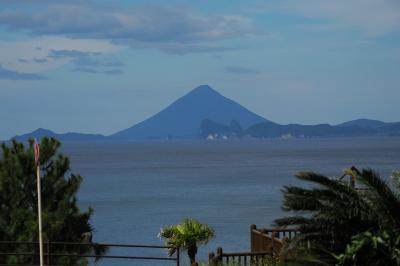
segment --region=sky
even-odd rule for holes
[[[250,110],[274,122],[311,124],[326,123],[335,124],[358,118],[376,119],[389,122],[400,121],[400,0],[265,0],[261,1],[217,0],[212,1],[102,0],[0,0],[0,140],[42,128],[50,129],[58,133],[71,132],[110,134],[131,126],[156,113],[198,85],[207,84],[225,96],[238,102]]]

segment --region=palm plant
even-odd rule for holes
[[[360,172],[355,169],[346,171],[363,184],[366,189],[360,190],[343,181],[331,179],[323,175],[311,172],[302,172],[297,175],[299,179],[310,182],[317,186],[305,188],[294,186],[286,186],[283,190],[284,196],[283,209],[292,213],[294,215],[276,220],[275,225],[285,227],[296,226],[301,232],[291,245],[298,250],[305,249],[316,254],[322,260],[329,264],[338,263],[338,257],[343,261],[343,256],[332,256],[332,254],[344,254],[350,250],[365,253],[367,248],[374,248],[378,245],[371,245],[371,241],[360,241],[360,237],[369,235],[378,236],[384,234],[393,237],[390,241],[393,253],[399,251],[400,244],[398,238],[400,231],[400,205],[399,186],[391,186],[371,169],[365,169]],[[387,254],[387,260],[391,262],[393,254],[375,251],[368,254],[380,254],[378,259],[383,260],[381,253]],[[352,265],[366,265],[361,259],[355,261],[356,256],[347,256],[347,262],[349,257],[353,258]],[[361,248],[356,248],[357,244],[366,244]],[[378,265],[370,262],[375,260],[370,258],[369,265]]]
[[[214,230],[207,225],[199,222],[198,220],[186,218],[180,224],[168,226],[164,228],[162,228],[159,234],[160,237],[165,238],[165,242],[168,247],[169,245],[168,254],[171,257],[178,249],[182,249],[187,250],[188,256],[192,265],[196,264],[196,258],[197,250],[198,246],[208,243],[209,240],[214,237]]]

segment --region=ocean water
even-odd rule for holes
[[[163,244],[157,235],[161,227],[179,222],[186,217],[192,217],[208,224],[215,229],[216,237],[205,246],[199,248],[199,259],[205,261],[208,253],[220,246],[227,252],[249,251],[249,228],[252,223],[260,227],[271,227],[272,220],[286,215],[280,208],[282,196],[281,190],[284,185],[305,185],[294,178],[295,172],[312,170],[334,177],[340,176],[343,169],[352,166],[374,168],[384,176],[389,176],[392,171],[400,168],[400,138],[394,137],[387,138],[262,140],[234,141],[194,141],[75,143],[65,143],[61,150],[71,158],[72,172],[81,174],[84,178],[78,197],[80,206],[85,209],[89,206],[95,209],[92,221],[95,228],[94,241],[98,242],[140,244]],[[99,265],[176,265],[172,262],[160,262],[104,260]],[[125,250],[111,250],[110,254],[166,256],[165,250]]]

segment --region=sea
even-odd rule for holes
[[[215,229],[215,237],[206,245],[199,247],[198,261],[206,261],[209,252],[215,251],[217,247],[222,247],[225,252],[242,252],[250,250],[250,225],[255,224],[263,228],[272,228],[274,219],[289,215],[281,209],[282,201],[282,187],[290,185],[309,186],[295,177],[299,171],[315,171],[334,178],[342,175],[343,169],[353,166],[360,168],[372,168],[388,179],[394,169],[400,169],[400,137],[377,137],[373,138],[328,138],[273,140],[179,141],[117,142],[72,142],[63,144],[62,152],[71,158],[71,173],[83,175],[83,179],[78,196],[78,202],[81,209],[94,208],[91,222],[95,230],[93,237],[93,242],[127,244],[162,245],[164,241],[157,236],[162,227],[178,223],[185,218],[195,218]],[[144,249],[109,249],[109,255],[150,256],[167,257],[165,249],[150,250]],[[120,260],[102,259],[97,265],[177,265],[172,261]],[[182,265],[188,265],[185,253],[181,253]]]

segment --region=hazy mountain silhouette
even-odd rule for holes
[[[14,138],[19,141],[25,141],[31,138],[35,138],[39,140],[44,137],[54,137],[61,141],[93,141],[104,140],[105,136],[98,134],[73,133],[72,132],[59,134],[47,129],[40,128],[30,133],[15,136]]]
[[[220,124],[228,124],[234,120],[243,127],[246,128],[254,124],[267,121],[266,119],[248,110],[239,104],[225,97],[207,85],[203,85],[194,89],[174,102],[166,108],[153,116],[127,129],[118,132],[110,136],[114,139],[123,139],[127,140],[132,139],[154,139],[177,138],[199,138],[201,133],[200,126],[202,121],[208,119]]]
[[[357,120],[353,120],[339,124],[338,126],[342,127],[357,126],[362,127],[360,128],[377,129],[389,123],[386,123],[378,120],[364,119],[355,119]]]
[[[279,138],[281,137],[288,138],[292,137],[297,138],[324,137],[354,137],[374,135],[377,133],[374,129],[362,128],[358,126],[345,126],[347,127],[333,126],[328,124],[308,125],[293,124],[283,125],[267,123],[259,123],[261,124],[256,124],[247,129],[245,133],[246,135],[257,138]]]
[[[268,120],[250,111],[239,104],[225,97],[207,85],[203,85],[194,89],[155,115],[127,129],[122,130],[109,136],[105,136],[98,134],[67,133],[59,134],[49,130],[40,128],[30,133],[13,137],[19,140],[25,141],[30,138],[40,139],[45,136],[54,137],[62,141],[88,141],[121,140],[168,139],[174,139],[223,138],[221,139],[247,137],[258,138],[323,137],[347,137],[370,136],[400,136],[400,122],[386,123],[378,120],[362,119],[353,120],[336,125],[323,124],[315,125],[306,125],[294,124],[282,125]]]
[[[205,120],[201,125],[203,139],[211,136],[213,138],[245,137],[260,138],[302,138],[325,137],[352,137],[375,136],[400,136],[400,123],[387,123],[375,120],[361,119],[347,122],[337,125],[322,124],[314,125],[291,124],[283,125],[268,121],[256,124],[255,124],[244,130],[239,131],[232,128],[231,126],[217,123],[213,121]]]

